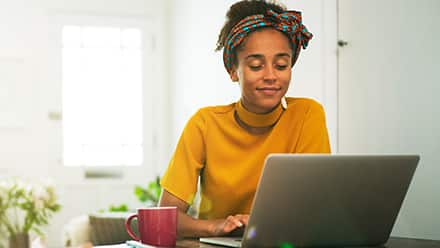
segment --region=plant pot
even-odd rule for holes
[[[18,233],[9,237],[9,248],[30,248],[29,235],[28,233]]]

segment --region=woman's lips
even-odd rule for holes
[[[263,87],[261,88],[257,88],[257,90],[265,95],[272,96],[276,94],[277,94],[277,92],[281,89],[279,88],[273,88],[267,87]]]

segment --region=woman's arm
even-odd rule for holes
[[[247,224],[248,220],[248,215],[234,215],[229,216],[225,219],[207,220],[202,220],[196,219],[186,214],[189,206],[186,202],[173,195],[166,190],[162,190],[161,199],[160,197],[159,206],[176,206],[178,210],[178,215],[177,230],[178,236],[183,237],[199,237],[218,236],[222,236],[227,234],[234,230],[243,226]]]

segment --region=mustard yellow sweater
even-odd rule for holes
[[[199,208],[199,219],[206,219],[224,218],[229,215],[249,213],[258,182],[266,156],[271,153],[330,153],[330,148],[324,113],[322,106],[314,100],[302,98],[287,98],[288,107],[284,111],[276,124],[269,132],[259,135],[251,134],[241,127],[234,118],[236,103],[222,106],[206,107],[199,110],[188,122],[181,136],[167,170],[163,176],[161,182],[162,188],[191,205],[197,190],[197,184],[199,175],[201,180],[201,202]]]

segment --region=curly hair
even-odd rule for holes
[[[226,20],[219,34],[215,51],[219,51],[225,47],[227,37],[233,27],[239,22],[243,19],[248,16],[259,14],[265,14],[270,9],[277,13],[281,13],[287,10],[285,6],[275,1],[261,0],[243,0],[231,5],[231,6],[226,14]],[[234,51],[233,61],[236,65],[236,51]]]

